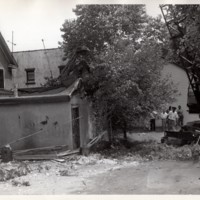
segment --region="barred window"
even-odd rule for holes
[[[24,69],[26,70],[26,74],[27,84],[35,84],[35,68],[30,68],[28,69]]]

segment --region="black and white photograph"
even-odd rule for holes
[[[200,4],[164,3],[168,1],[155,1],[145,3],[141,1],[104,1],[30,0],[0,0],[0,196],[49,195],[75,195],[79,197],[89,195],[200,195],[200,189],[200,8]]]

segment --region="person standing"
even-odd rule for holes
[[[170,105],[167,111],[166,125],[166,128],[168,131],[171,130],[171,119],[170,121],[169,116],[171,116],[172,112],[172,108]]]
[[[150,113],[150,118],[151,116],[150,121],[150,131],[155,131],[156,128],[155,123],[157,112],[156,111],[152,111],[154,112]]]
[[[163,110],[163,111],[160,116],[162,121],[162,130],[165,131],[166,130],[167,122],[166,124],[168,113],[167,112]]]
[[[184,118],[183,111],[180,105],[179,104],[177,112],[178,116],[178,126],[182,127],[183,125],[183,120]]]
[[[171,131],[175,131],[176,129],[177,119],[178,121],[178,115],[176,111],[176,107],[173,107],[171,111],[169,112],[168,117],[170,126],[169,129]]]

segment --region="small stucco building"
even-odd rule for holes
[[[51,87],[41,87],[46,81],[45,77],[50,77],[55,78],[59,76],[61,71],[65,65],[65,61],[62,59],[64,55],[62,49],[58,48],[54,49],[19,52],[11,53],[2,35],[0,33],[0,119],[1,123],[0,132],[0,148],[8,144],[15,150],[42,147],[65,145],[67,145],[69,149],[76,149],[85,146],[93,136],[92,133],[92,124],[90,118],[90,104],[81,95],[81,79],[75,77],[67,86]]]
[[[67,88],[63,87],[55,88],[44,88],[33,90],[18,90],[18,97],[14,96],[14,94],[4,95],[0,97],[0,118],[1,124],[0,145],[1,147],[9,143],[12,149],[25,149],[41,147],[67,145],[69,149],[76,149],[86,145],[92,137],[92,127],[90,119],[90,107],[88,102],[82,98],[78,91],[81,83],[79,79]],[[19,141],[17,140],[21,138],[25,138]]]

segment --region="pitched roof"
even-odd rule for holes
[[[9,49],[0,31],[0,54],[2,54],[9,66],[9,64],[11,64],[17,66],[18,66],[16,61]]]

